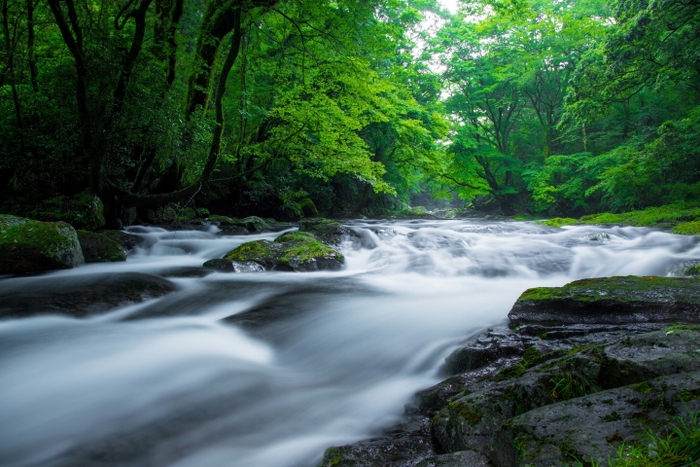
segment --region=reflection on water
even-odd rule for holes
[[[141,272],[167,279],[175,291],[139,304],[127,303],[79,320],[53,309],[37,310],[33,317],[0,320],[0,466],[229,466],[264,467],[317,465],[325,448],[367,437],[395,421],[414,392],[438,381],[437,367],[455,346],[485,327],[504,322],[512,303],[527,287],[561,285],[576,278],[628,274],[668,274],[687,261],[700,259],[696,239],[647,229],[580,226],[557,229],[520,222],[464,221],[351,222],[357,237],[342,245],[348,266],[339,273],[200,274],[203,260],[221,256],[244,241],[280,235],[217,237],[214,228],[207,232],[172,232],[151,228],[133,229],[145,240],[126,263],[94,265],[37,276],[0,280],[0,298],[80,290],[77,285],[104,274]]]

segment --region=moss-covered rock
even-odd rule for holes
[[[299,231],[304,232],[308,232],[314,235],[315,237],[324,242],[336,245],[340,243],[343,238],[351,233],[350,229],[343,226],[338,222],[323,218],[314,217],[312,218],[304,218],[299,221]]]
[[[207,217],[209,221],[220,225],[235,225],[236,221],[238,220],[227,216],[219,215],[211,215]]]
[[[111,262],[115,262],[126,261],[126,253],[118,243],[106,235],[99,233],[91,232],[83,230],[78,230],[77,232],[84,258],[86,263]]]
[[[263,219],[259,217],[255,216],[251,216],[238,220],[233,224],[239,226],[246,228],[250,232],[257,233],[271,230],[270,225]]]
[[[69,223],[76,229],[93,230],[99,229],[105,225],[104,208],[102,201],[98,196],[88,190],[72,196],[58,196],[41,202],[35,207],[25,214],[34,219],[47,222],[62,221]]]
[[[685,322],[700,322],[700,283],[697,279],[648,276],[628,276],[579,280],[568,284],[563,287],[529,289],[522,294],[508,315],[512,323],[540,322],[574,324],[653,322],[679,319]]]
[[[256,262],[268,270],[304,271],[306,272],[322,270],[337,270],[341,268],[344,259],[341,254],[329,246],[319,241],[311,234],[304,232],[289,232],[280,236],[273,242],[266,240],[260,240],[244,243],[227,254],[224,259],[237,262]]]
[[[521,361],[505,369],[489,380],[473,385],[467,394],[456,397],[440,410],[432,421],[434,435],[442,450],[450,452],[472,449],[497,457],[506,451],[502,445],[494,451],[494,444],[503,443],[503,423],[510,424],[526,413],[550,413],[542,407],[558,407],[562,402],[576,399],[588,400],[592,394],[603,393],[607,390],[644,383],[662,376],[700,372],[700,353],[698,349],[698,331],[690,329],[679,329],[672,332],[658,331],[614,340],[610,342],[562,351],[543,353],[532,347],[525,352]],[[556,423],[550,420],[545,432],[566,432],[567,419],[557,419]],[[512,444],[519,433],[510,433]]]
[[[617,457],[617,451],[623,442],[630,443],[643,440],[647,430],[657,433],[668,426],[673,417],[686,418],[700,409],[700,400],[684,398],[683,394],[700,394],[700,372],[656,378],[640,385],[630,385],[553,405],[539,408],[514,418],[502,426],[496,436],[493,452],[496,463],[508,464],[507,459],[515,460],[517,465],[547,466],[558,465],[571,465],[583,459],[595,465],[608,465],[608,459]],[[648,449],[648,440],[643,445]],[[679,462],[679,465],[692,465]],[[672,465],[660,463],[653,465]]]
[[[84,264],[84,259],[76,231],[73,227],[64,222],[41,222],[9,215],[0,215],[0,273],[23,273],[57,269],[69,269]]]

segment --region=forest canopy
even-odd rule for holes
[[[700,3],[692,0],[537,0],[461,1],[454,15],[435,0],[0,0],[0,186],[3,212],[23,214],[59,198],[87,192],[101,197],[109,217],[126,208],[153,209],[174,202],[213,209],[230,215],[254,214],[293,219],[311,212],[334,216],[379,215],[427,203],[518,213],[571,216],[604,211],[615,212],[700,199]]]

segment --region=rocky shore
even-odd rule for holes
[[[403,421],[376,438],[327,450],[321,466],[402,467],[605,465],[616,458],[622,445],[630,449],[641,446],[648,452],[649,432],[665,438],[683,420],[686,424],[700,408],[700,322],[700,283],[695,279],[628,276],[577,281],[561,288],[528,289],[515,303],[509,315],[510,325],[489,329],[447,357],[443,370],[447,379],[433,387],[419,392],[407,407]],[[693,465],[700,460],[700,450],[694,449],[684,463],[659,465]]]

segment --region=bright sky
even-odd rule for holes
[[[440,0],[440,3],[452,13],[454,14],[457,10],[457,1],[459,0]]]

